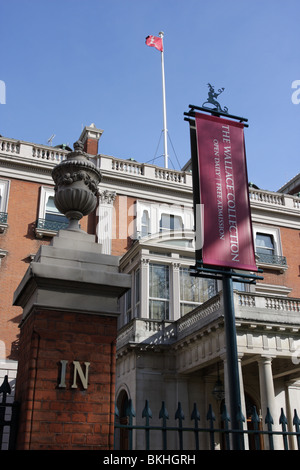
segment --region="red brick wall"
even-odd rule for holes
[[[120,256],[124,254],[131,246],[133,242],[132,238],[134,227],[133,222],[135,217],[135,213],[134,206],[136,199],[132,197],[122,196],[118,195],[114,202],[114,211],[112,231],[113,235],[112,244],[112,255]]]
[[[113,429],[115,390],[115,342],[117,331],[117,318],[104,317],[83,314],[41,310],[36,310],[26,320],[21,328],[20,351],[16,391],[16,398],[21,404],[21,410],[17,449],[40,450],[113,449]],[[79,379],[77,389],[70,388],[73,381],[72,361],[90,362],[88,381],[88,387],[85,391]],[[60,388],[60,360],[67,360],[66,388]]]
[[[92,139],[87,139],[85,142],[84,147],[84,151],[89,154],[92,155],[97,155],[98,151],[98,140]]]
[[[281,227],[280,230],[283,256],[286,257],[288,268],[282,272],[279,270],[269,269],[265,267],[262,275],[264,279],[262,283],[281,286],[285,286],[292,289],[288,297],[299,297],[300,295],[300,231],[293,229]]]
[[[288,269],[285,274],[285,285],[293,289],[289,296],[294,297],[300,297],[300,231],[298,230],[286,228],[281,228],[281,238],[283,251],[283,255],[286,256],[287,260]]]
[[[12,179],[10,189],[8,205],[8,228],[5,233],[0,234],[0,248],[9,252],[7,256],[2,259],[0,269],[1,303],[0,301],[0,341],[5,341],[6,353],[6,358],[17,360],[17,347],[19,331],[18,325],[20,321],[21,309],[12,305],[14,292],[18,286],[29,265],[30,261],[29,255],[37,253],[41,244],[49,244],[52,238],[37,239],[34,231],[35,225],[38,215],[40,192],[41,184],[19,180]],[[87,227],[87,220],[86,216],[80,223],[84,231]]]

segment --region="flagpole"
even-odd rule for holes
[[[164,47],[162,47],[161,56],[162,79],[162,83],[163,105],[163,122],[164,144],[164,152],[165,168],[168,168],[168,160],[167,139],[167,126],[166,107],[166,103],[165,82],[164,61]],[[162,45],[163,43],[163,38],[164,34],[163,32],[159,32],[159,36],[162,40]]]

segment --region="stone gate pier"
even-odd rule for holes
[[[130,276],[120,273],[118,257],[102,254],[100,245],[95,242],[95,237],[80,230],[78,222],[81,217],[93,211],[97,203],[97,188],[101,178],[100,172],[87,158],[80,142],[74,145],[74,151],[52,171],[55,184],[55,202],[59,210],[69,218],[70,222],[68,229],[60,231],[49,246],[41,246],[14,295],[14,304],[24,308],[20,328],[19,358],[15,399],[21,403],[17,444],[19,450],[64,450],[87,449],[111,450],[113,445],[115,385],[115,343],[117,334],[118,298],[130,288]]]

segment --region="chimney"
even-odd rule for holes
[[[103,132],[103,130],[96,128],[95,124],[93,122],[90,126],[86,126],[83,130],[79,139],[82,142],[84,146],[84,151],[88,154],[93,155],[97,155],[98,153],[98,142]]]

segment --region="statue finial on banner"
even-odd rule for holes
[[[207,101],[205,101],[202,105],[203,108],[205,108],[218,112],[228,113],[228,108],[226,107],[222,108],[220,104],[217,100],[216,98],[223,92],[225,88],[222,88],[218,89],[218,92],[216,92],[213,86],[209,83],[208,84],[209,89]],[[212,109],[206,105],[212,105],[216,107]]]

